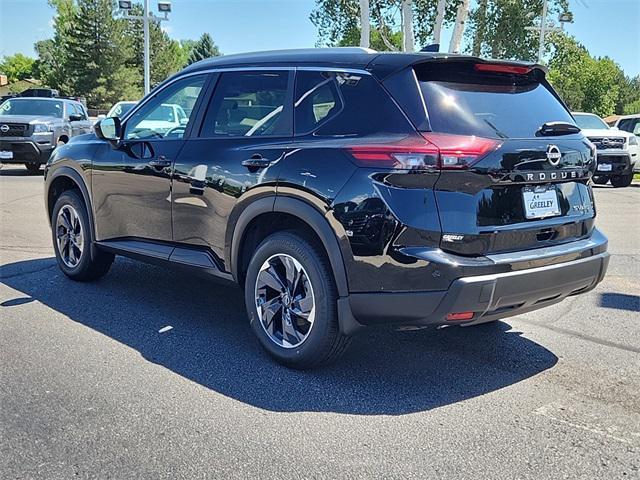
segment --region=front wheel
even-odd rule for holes
[[[273,358],[287,366],[301,369],[314,367],[335,360],[347,347],[349,339],[340,332],[337,317],[337,292],[331,268],[326,257],[320,248],[304,239],[295,232],[282,232],[271,235],[261,243],[254,253],[247,270],[245,286],[245,301],[252,328],[262,345]]]
[[[24,164],[27,170],[31,173],[37,173],[40,171],[41,165],[36,163],[26,163]]]
[[[103,251],[95,251],[93,257],[91,253],[92,236],[87,212],[84,203],[76,191],[67,191],[60,196],[55,204],[51,218],[53,244],[58,265],[65,275],[74,280],[81,281],[88,281],[98,279],[107,273],[114,259],[114,255]]]
[[[633,173],[630,174],[617,176],[618,177],[613,177],[611,178],[611,182],[612,186],[616,188],[625,187],[629,186],[632,182],[633,178]]]

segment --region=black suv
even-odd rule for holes
[[[607,238],[594,227],[595,207],[589,180],[595,167],[595,149],[575,125],[569,111],[549,85],[541,66],[430,53],[394,54],[351,48],[272,52],[221,57],[196,63],[161,84],[121,120],[107,117],[96,126],[96,134],[80,136],[55,151],[46,168],[46,204],[59,266],[73,280],[92,280],[106,274],[116,254],[181,267],[237,283],[243,287],[250,324],[264,348],[281,363],[300,368],[311,367],[337,357],[347,346],[349,337],[366,326],[423,327],[433,325],[475,325],[544,307],[593,288],[603,279],[608,263]]]

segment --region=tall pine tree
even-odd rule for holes
[[[117,101],[123,98],[138,98],[141,92],[137,87],[139,83],[139,72],[128,64],[127,60],[131,54],[130,40],[124,34],[123,20],[114,18],[114,2],[110,0],[77,0],[77,8],[75,12],[73,25],[70,30],[67,50],[68,70],[74,72],[73,85],[74,94],[86,97],[88,105],[99,108],[108,108]]]
[[[211,37],[208,33],[204,33],[200,38],[193,46],[188,62],[189,65],[198,61],[212,57],[220,55],[219,49],[214,43]]]

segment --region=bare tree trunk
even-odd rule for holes
[[[414,42],[413,19],[413,13],[412,0],[401,0],[401,10],[403,34],[402,37],[402,50],[406,52],[414,52]]]
[[[464,31],[465,25],[468,17],[469,9],[469,0],[462,0],[462,2],[459,6],[457,11],[454,29],[451,40],[449,49],[449,53],[459,53]]]
[[[434,27],[433,34],[433,44],[441,44],[441,35],[442,27],[444,19],[446,3],[446,0],[438,0],[437,9]]]
[[[487,0],[479,0],[477,9],[475,15],[475,32],[472,49],[472,54],[475,56],[480,56],[482,49],[482,45],[484,41],[487,20],[486,16],[487,12]]]
[[[360,36],[360,47],[369,48],[370,44],[370,15],[369,0],[359,0],[360,6],[360,25],[361,29]]]

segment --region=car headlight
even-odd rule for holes
[[[45,124],[35,124],[34,127],[34,133],[49,133],[53,131],[50,126],[49,126]]]
[[[638,145],[638,137],[634,136],[629,138],[629,145]]]

